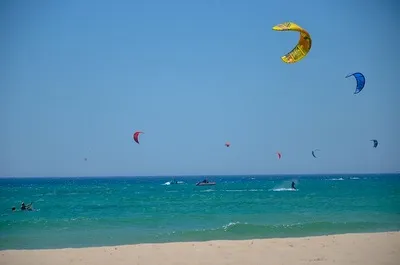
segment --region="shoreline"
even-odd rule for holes
[[[108,245],[86,246],[71,247],[41,248],[20,248],[0,249],[0,253],[8,251],[45,251],[68,250],[93,249],[103,248],[128,247],[144,246],[149,245],[153,246],[158,245],[181,244],[198,244],[218,242],[220,243],[227,242],[248,242],[253,241],[276,240],[287,240],[308,239],[330,237],[337,237],[353,235],[357,236],[358,235],[388,234],[397,234],[398,232],[400,238],[400,230],[385,230],[387,231],[369,232],[356,232],[336,233],[332,233],[317,235],[292,236],[276,237],[255,238],[245,239],[217,239],[203,240],[195,241],[197,240],[187,241],[179,241],[157,242],[130,243],[126,244],[112,244]]]
[[[169,265],[176,264],[230,264],[234,265],[273,264],[356,264],[364,265],[397,264],[400,259],[400,231],[393,232],[351,233],[319,236],[238,240],[218,240],[191,242],[147,243],[115,246],[95,247],[51,249],[23,250],[0,250],[0,265],[10,265],[25,264],[28,259],[30,264],[56,264],[60,265],[73,264],[111,264],[115,265],[130,264],[146,265],[157,264]]]

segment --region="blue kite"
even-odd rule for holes
[[[365,78],[363,74],[358,72],[351,74],[346,76],[346,78],[351,77],[349,76],[354,76],[357,82],[356,90],[355,90],[354,94],[358,94],[363,89],[365,85]]]

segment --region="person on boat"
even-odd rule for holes
[[[205,183],[208,183],[208,180],[205,179],[201,182]]]
[[[295,184],[292,180],[291,188],[292,186],[292,189],[296,190]]]
[[[21,204],[21,209],[22,211],[27,210],[31,211],[32,210],[31,206],[32,208],[32,203],[28,204],[30,205],[25,205],[25,204],[23,201]]]

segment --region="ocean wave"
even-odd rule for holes
[[[399,230],[399,224],[392,223],[388,224],[373,222],[315,222],[286,224],[255,224],[235,221],[215,228],[190,230],[182,231],[174,231],[168,234],[180,235],[184,238],[198,239],[201,238],[208,240],[219,238],[232,238],[232,236],[236,236],[239,238],[257,238],[302,236],[307,235],[317,235],[343,233],[388,230]]]
[[[216,190],[213,189],[209,189],[205,190],[201,190],[200,192],[212,192]]]
[[[342,181],[345,179],[341,178],[333,178],[329,179],[326,180],[330,181]]]

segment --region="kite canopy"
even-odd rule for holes
[[[373,142],[373,146],[375,149],[378,145],[378,141],[375,139],[370,140]]]
[[[228,142],[226,142],[225,145],[226,147],[230,147],[230,143]]]
[[[138,131],[134,133],[133,136],[134,141],[139,144],[139,135],[144,132]]]
[[[300,37],[298,42],[297,44],[290,52],[280,58],[286,63],[295,63],[299,61],[305,57],[309,52],[311,48],[312,44],[311,36],[310,35],[307,31],[298,25],[292,22],[284,22],[286,23],[279,24],[273,27],[272,29],[278,31],[296,31],[300,33]]]
[[[356,80],[357,83],[355,92],[354,93],[354,94],[358,94],[364,88],[365,84],[365,77],[362,73],[356,72],[357,73],[350,74],[345,77],[347,78],[351,76],[354,76]]]
[[[281,159],[281,154],[282,153],[278,152],[277,151],[278,159]]]
[[[317,151],[321,151],[318,149],[316,149],[312,151],[312,154],[314,158],[317,158],[315,154]]]

